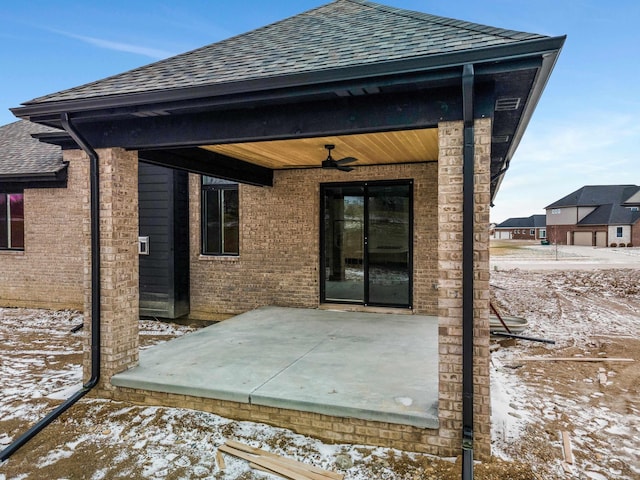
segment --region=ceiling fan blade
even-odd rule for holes
[[[336,164],[335,168],[341,171],[345,172],[349,172],[355,169],[353,167],[345,166],[340,164]]]
[[[357,158],[353,157],[346,157],[335,161],[337,164],[342,165],[350,163],[357,161]]]

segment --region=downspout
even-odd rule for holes
[[[79,391],[74,394],[53,410],[21,436],[13,442],[0,453],[0,462],[4,462],[14,453],[83,397],[93,388],[97,385],[100,377],[100,264],[99,237],[100,233],[99,224],[99,196],[98,155],[73,127],[67,113],[61,115],[62,125],[67,132],[89,157],[90,161],[90,189],[91,229],[91,353],[91,373],[90,378]]]
[[[466,64],[463,69],[462,80],[463,113],[464,127],[463,174],[463,227],[462,260],[462,365],[463,369],[462,378],[462,480],[473,480],[473,443],[474,439],[473,412],[474,399],[473,394],[474,381],[473,377],[474,309],[474,203],[474,157],[475,153],[474,142],[474,69],[473,64]]]

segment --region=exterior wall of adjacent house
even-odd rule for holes
[[[576,223],[581,221],[594,211],[595,211],[597,207],[590,206],[588,207],[578,207],[577,217],[577,221]]]
[[[530,227],[532,228],[496,228],[492,236],[493,239],[529,240],[541,240],[546,238],[546,228],[535,227],[537,228]]]
[[[578,221],[578,212],[576,207],[566,207],[564,208],[559,208],[547,209],[546,214],[546,223],[547,227],[554,225],[575,225]]]
[[[82,244],[83,214],[82,185],[88,183],[88,171],[83,164],[71,163],[68,168],[68,179],[67,188],[41,188],[24,190],[25,242],[23,251],[0,251],[0,306],[81,310],[83,306],[83,255]]]
[[[626,247],[626,244],[632,242],[632,225],[608,225],[608,231],[609,245],[615,243],[619,246],[623,243]],[[621,229],[621,236],[618,236],[618,229]]]
[[[437,163],[427,163],[361,167],[347,173],[336,170],[311,169],[275,171],[273,188],[239,185],[240,249],[239,256],[217,256],[201,255],[201,196],[199,175],[191,175],[190,184],[191,247],[190,288],[191,318],[217,319],[266,305],[314,308],[319,307],[320,291],[319,279],[320,239],[320,185],[324,183],[387,180],[413,180],[414,213],[413,264],[413,308],[416,313],[435,314],[437,306],[437,237],[438,227],[437,204]]]

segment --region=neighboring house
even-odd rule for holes
[[[633,185],[597,185],[595,186],[585,186],[577,190],[546,207],[546,217],[548,238],[551,242],[563,245],[605,246],[623,246],[640,245],[640,187]]]
[[[389,438],[384,426],[370,421],[365,432],[354,432],[354,440],[443,455],[457,455],[463,436],[474,430],[475,452],[482,458],[490,453],[489,336],[489,208],[558,57],[565,39],[484,26],[380,5],[362,0],[338,0],[272,25],[125,73],[26,102],[12,111],[20,118],[59,129],[39,138],[61,147],[70,172],[66,195],[76,195],[73,203],[62,197],[44,202],[25,191],[26,210],[40,208],[74,215],[73,228],[80,228],[85,309],[88,321],[99,304],[102,335],[99,394],[114,398],[132,398],[141,393],[110,385],[110,376],[134,366],[138,362],[137,322],[143,295],[143,253],[154,253],[153,230],[143,231],[143,217],[153,218],[154,201],[143,200],[142,176],[155,176],[143,165],[150,164],[188,172],[188,203],[179,199],[163,221],[166,226],[179,225],[178,218],[188,218],[188,242],[183,224],[172,233],[174,246],[189,248],[188,265],[188,306],[190,317],[216,319],[266,305],[308,308],[322,307],[414,313],[438,316],[439,429],[409,427],[397,438]],[[251,406],[144,391],[145,398],[187,406],[210,402],[206,408],[228,415]],[[23,259],[30,262],[30,248],[45,248],[27,224]],[[334,439],[330,421],[312,426],[316,435]],[[287,424],[287,410],[268,418],[271,423]],[[101,187],[98,200],[92,196],[89,179]],[[76,238],[61,241],[66,249],[76,249]],[[90,288],[100,270],[101,292]],[[181,186],[180,177],[160,181]],[[183,284],[174,272],[166,277]],[[91,365],[86,355],[85,377]],[[101,247],[90,250],[98,237]],[[94,222],[99,203],[100,222]],[[463,383],[462,372],[473,380]],[[178,285],[175,295],[186,295]]]
[[[541,240],[546,239],[546,215],[533,215],[529,217],[516,217],[510,218],[494,227],[494,232],[492,238],[497,239],[532,240]]]

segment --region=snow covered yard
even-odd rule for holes
[[[524,334],[557,340],[556,346],[519,341],[515,346],[500,348],[492,354],[493,446],[494,460],[475,466],[475,477],[480,480],[579,479],[640,479],[640,319],[639,270],[613,269],[582,271],[547,270],[542,272],[498,269],[492,272],[492,299],[504,313],[528,318],[531,327]],[[221,472],[215,460],[216,449],[227,440],[235,440],[343,474],[346,480],[385,479],[393,480],[460,479],[460,466],[455,459],[442,459],[394,450],[358,445],[330,445],[286,430],[249,422],[241,422],[187,409],[139,406],[85,397],[0,467],[0,479],[98,479],[123,478],[158,479],[272,479],[277,477],[251,470],[247,462],[225,455],[226,469]],[[0,309],[0,449],[7,445],[77,387],[81,379],[82,332],[70,333],[83,319],[77,312],[53,312],[40,310]],[[191,331],[188,327],[151,321],[140,321],[141,344],[143,348]],[[634,358],[634,363],[533,362],[521,358],[538,356],[591,358],[604,356]],[[570,438],[574,463],[564,465],[562,431]]]
[[[556,340],[556,346],[522,341],[515,346],[499,349],[492,354],[492,408],[493,454],[505,459],[515,459],[530,463],[540,478],[619,479],[639,479],[640,472],[640,271],[633,269],[607,269],[584,271],[555,271],[541,272],[514,270],[492,272],[492,296],[494,304],[504,313],[527,318],[531,324],[525,335]],[[556,362],[520,360],[524,357],[555,357],[584,359],[629,358],[635,362],[582,362],[566,360]],[[565,463],[562,431],[567,432],[574,464]]]

